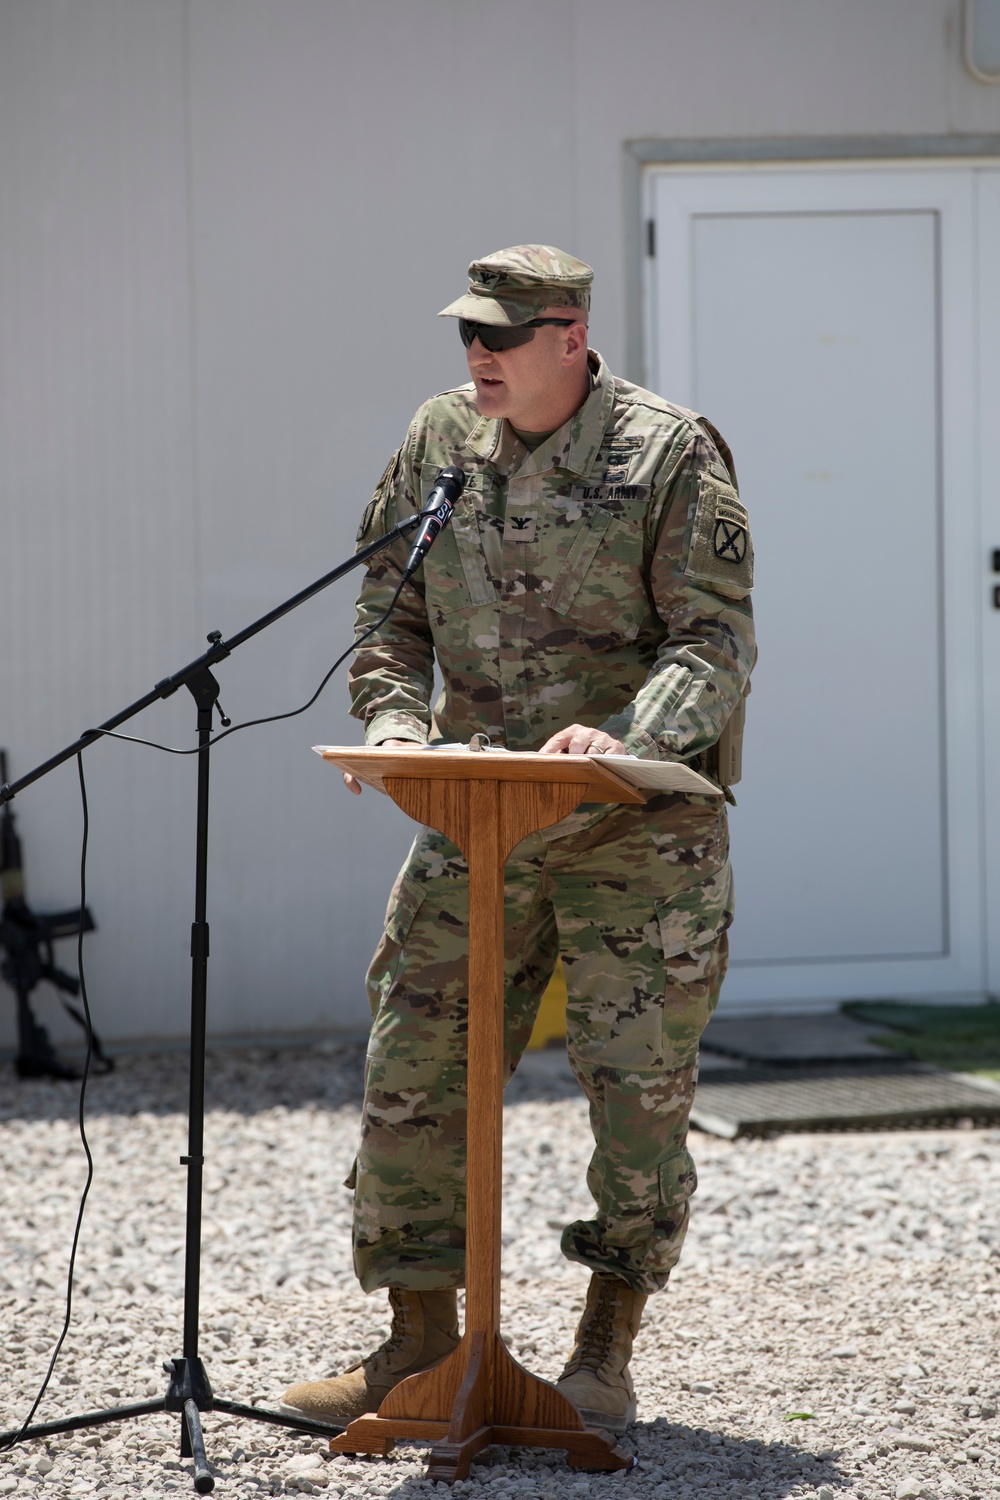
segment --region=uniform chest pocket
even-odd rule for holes
[[[418,575],[424,583],[429,611],[439,618],[463,608],[496,603],[496,592],[486,569],[477,508],[482,502],[483,477],[474,472],[469,478],[465,491],[455,506],[451,522],[437,538]],[[428,494],[440,470],[438,465],[421,470],[421,487],[424,495]]]
[[[598,503],[585,503],[570,549],[554,581],[546,603],[554,612],[604,636],[609,635],[628,640],[635,639],[650,611],[643,575],[643,534],[641,522],[618,516]]]

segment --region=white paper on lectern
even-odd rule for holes
[[[590,755],[593,761],[610,766],[628,783],[646,790],[669,791],[718,797],[722,795],[720,788],[685,764],[676,762],[655,761],[628,755]],[[433,753],[468,751],[470,746],[459,743],[414,745],[415,749]],[[331,747],[317,745],[311,748],[321,756]],[[492,746],[489,753],[506,752],[506,747]]]
[[[722,793],[720,788],[685,764],[674,762],[657,761],[626,755],[593,755],[594,760],[610,766],[625,780],[635,786],[648,790],[671,791],[720,797]]]

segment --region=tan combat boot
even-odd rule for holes
[[[576,1345],[557,1383],[557,1389],[576,1405],[587,1425],[599,1427],[620,1435],[635,1418],[637,1406],[628,1366],[647,1296],[632,1290],[625,1282],[614,1276],[594,1272],[589,1286],[585,1308],[576,1333]]]
[[[432,1367],[453,1351],[460,1340],[455,1289],[417,1292],[401,1288],[389,1288],[392,1322],[389,1337],[378,1349],[340,1375],[330,1379],[294,1384],[285,1393],[282,1403],[300,1413],[345,1424],[366,1413],[376,1411],[387,1393],[405,1377]]]

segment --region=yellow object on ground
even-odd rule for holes
[[[542,998],[531,1037],[528,1043],[528,1050],[540,1049],[552,1041],[564,1038],[566,1034],[566,1020],[567,990],[561,960],[557,964]]]

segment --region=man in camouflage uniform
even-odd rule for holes
[[[387,622],[359,649],[352,672],[353,712],[365,721],[366,743],[402,746],[488,735],[491,742],[517,751],[612,753],[686,762],[712,778],[716,741],[744,692],[754,654],[751,610],[752,552],[729,451],[714,427],[698,416],[613,376],[585,340],[592,270],[553,248],[528,244],[473,262],[468,292],[441,314],[458,318],[473,383],[434,397],[420,409],[363,517],[359,546],[419,509],[442,467],[458,463],[469,478],[452,518]],[[597,1212],[563,1229],[561,1250],[593,1272],[577,1343],[558,1385],[591,1422],[621,1433],[637,1408],[627,1365],[645,1298],[664,1286],[681,1250],[697,1175],[685,1144],[701,1033],[714,1009],[725,970],[733,902],[724,798],[657,793],[642,806],[585,807],[518,844],[506,868],[506,1050],[511,1074],[529,1039],[542,992],[561,953],[568,988],[567,1043],[571,1065],[590,1103],[595,1149],[587,1177]],[[424,828],[397,879],[367,983],[373,1015],[355,1190],[354,1266],[364,1289],[389,1288],[394,1327],[386,1344],[343,1376],[291,1387],[287,1404],[344,1421],[376,1407],[395,1382],[450,1353],[458,1338],[455,1290],[464,1278],[468,866],[446,837]],[[410,544],[398,542],[372,562],[359,598],[359,634],[380,618],[393,598]],[[430,704],[435,658],[444,684]]]

